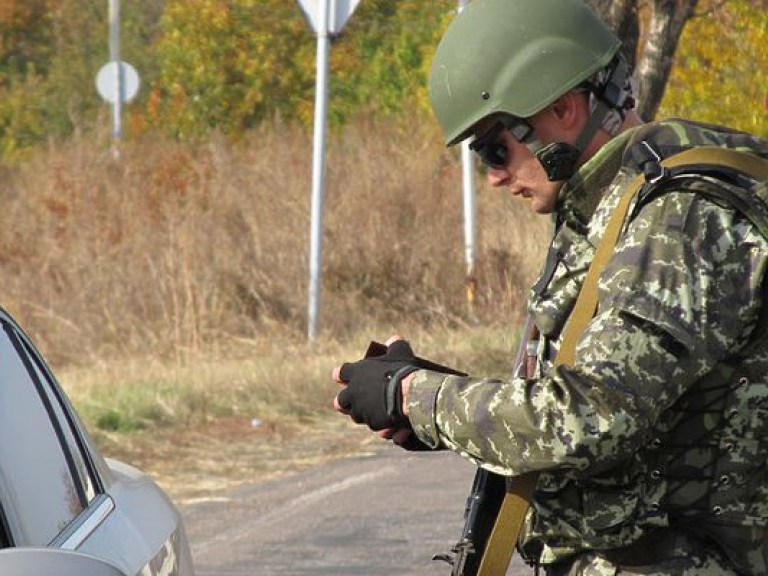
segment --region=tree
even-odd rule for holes
[[[43,71],[51,56],[51,45],[50,41],[52,0],[0,0],[0,79],[4,80],[14,73],[23,73],[32,68]]]
[[[637,88],[638,112],[643,119],[650,120],[655,117],[662,99],[673,64],[680,37],[687,22],[694,16],[699,0],[589,0],[592,5],[625,43],[624,51],[630,63],[634,65]],[[640,13],[645,8],[646,14]]]
[[[41,115],[42,108],[40,101],[44,94],[43,79],[49,67],[52,53],[51,41],[52,33],[49,0],[0,0],[0,158],[11,159],[19,157],[25,149],[41,140],[47,129]]]
[[[206,135],[212,128],[236,136],[274,115],[312,125],[315,77],[315,37],[295,0],[133,0],[122,3],[121,55],[139,70],[142,88],[136,101],[126,108],[128,137],[134,129],[155,126],[183,137]],[[688,116],[688,110],[698,112],[711,95],[722,91],[734,117],[749,109],[751,120],[742,126],[759,128],[765,114],[754,114],[759,93],[765,90],[765,22],[768,0],[588,0],[623,40],[623,51],[634,68],[640,115],[647,120],[655,118],[669,85],[676,92],[662,111]],[[25,150],[46,139],[87,130],[106,115],[106,104],[97,96],[93,79],[108,57],[107,2],[91,0],[0,0],[0,156],[22,158]],[[360,112],[394,116],[429,109],[426,90],[429,67],[441,34],[457,10],[457,0],[364,0],[339,37],[332,39],[329,115],[332,125],[341,125]],[[678,45],[685,40],[682,57]],[[708,93],[702,88],[710,78]],[[685,35],[692,25],[696,33]]]
[[[162,21],[163,34],[156,47],[161,73],[152,90],[150,112],[159,124],[182,136],[201,135],[214,128],[234,135],[274,115],[310,124],[313,117],[315,74],[315,37],[295,1],[277,0],[167,0]],[[418,0],[365,0],[340,35],[334,38],[330,56],[330,90],[329,115],[332,126],[341,124],[358,112],[367,111],[397,115],[413,107],[419,107],[426,81],[427,66],[446,19],[455,7],[455,0],[438,0],[428,3]]]
[[[764,136],[768,136],[768,113],[766,99],[768,92],[768,0],[730,0],[700,11],[690,22],[681,38],[681,43],[660,112],[667,116],[689,116],[708,122],[724,124]]]
[[[44,140],[65,137],[75,132],[91,129],[99,117],[99,108],[105,105],[96,92],[94,81],[97,71],[108,60],[107,2],[89,0],[0,0],[0,156],[5,160],[20,160],[30,148]],[[134,0],[122,3],[122,18],[121,51],[123,58],[136,66],[144,83],[153,79],[155,59],[151,53],[163,0]]]
[[[686,24],[693,16],[699,0],[651,0],[651,12],[643,55],[637,68],[639,114],[644,118],[651,119],[655,117],[665,91],[681,35]]]
[[[417,0],[402,0],[396,3],[389,0],[366,0],[334,47],[338,61],[344,60],[347,64],[334,79],[332,85],[333,95],[340,101],[339,110],[372,111],[380,114],[397,116],[415,109],[427,110],[427,79],[432,56],[444,29],[455,12],[457,0],[434,0],[428,4]]]
[[[162,20],[163,33],[156,47],[156,53],[160,61],[160,74],[152,90],[155,107],[156,121],[181,136],[199,136],[215,128],[229,134],[238,134],[277,112],[292,116],[301,106],[301,100],[312,101],[314,50],[311,31],[302,17],[297,4],[283,0],[167,0]]]

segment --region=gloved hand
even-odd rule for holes
[[[415,356],[408,342],[404,340],[397,340],[386,346],[372,341],[363,360],[343,364],[339,371],[339,378],[347,386],[338,394],[337,401],[340,407],[349,414],[356,423],[366,424],[373,430],[396,429],[410,428],[410,423],[402,411],[402,380],[408,375],[420,368],[463,376],[467,374]]]
[[[374,342],[369,348],[364,359],[356,362],[343,364],[339,372],[340,379],[348,385],[338,394],[338,403],[352,418],[357,423],[364,423],[374,430],[381,430],[389,428],[401,428],[409,426],[408,419],[402,414],[402,394],[401,383],[403,378],[418,369],[415,356],[409,344],[404,340],[396,340],[382,354],[380,349]]]

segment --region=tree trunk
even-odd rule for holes
[[[654,118],[662,99],[674,60],[674,56],[685,24],[692,16],[699,0],[651,0],[652,10],[642,56],[638,64],[635,74],[638,85],[638,112],[643,119],[650,120]]]
[[[622,51],[633,69],[636,86],[637,111],[644,120],[653,120],[661,102],[673,63],[675,53],[685,24],[693,15],[699,0],[588,0],[590,4],[623,41]],[[650,7],[651,13],[647,23],[647,29],[641,34],[638,8],[641,3]],[[639,46],[641,36],[645,38],[645,46]]]
[[[640,30],[637,8],[637,0],[588,0],[590,5],[622,40],[622,52],[630,65],[630,69],[634,69],[636,65]]]

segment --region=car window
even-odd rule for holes
[[[37,353],[22,336],[21,340],[24,350],[29,356],[37,378],[43,385],[41,389],[47,393],[50,399],[50,403],[57,421],[61,423],[61,430],[64,441],[64,446],[68,449],[77,472],[77,480],[82,487],[85,500],[88,504],[94,499],[99,491],[97,487],[97,479],[92,462],[88,461],[88,449],[84,440],[77,433],[78,422],[66,400],[62,395],[47,367]]]
[[[72,446],[72,432],[60,406],[52,394],[49,383],[17,333],[10,324],[3,322],[0,332],[0,498],[6,522],[16,545],[47,545],[87,506],[89,488],[81,483],[79,479],[86,465],[78,455],[77,446]]]

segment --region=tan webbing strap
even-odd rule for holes
[[[489,537],[477,572],[478,576],[504,576],[508,567],[539,476],[539,473],[529,473],[507,479],[507,490],[499,510],[493,528]]]
[[[595,254],[579,294],[577,301],[565,327],[562,342],[556,358],[555,365],[572,365],[575,359],[575,350],[579,337],[596,312],[597,307],[598,293],[597,287],[600,274],[611,257],[624,223],[625,218],[634,197],[644,182],[644,177],[641,175],[633,181],[612,213],[602,238],[596,249]]]
[[[639,175],[629,186],[612,213],[605,231],[598,245],[573,311],[565,327],[561,346],[554,365],[572,365],[575,359],[575,351],[578,340],[597,310],[599,276],[612,255],[624,225],[627,213],[634,197],[645,182],[644,175]],[[503,576],[505,575],[540,474],[534,472],[507,479],[507,493],[506,493],[487,543],[477,574],[479,576]],[[661,162],[662,166],[670,168],[685,165],[718,165],[738,170],[760,180],[768,180],[768,161],[752,154],[716,147],[700,147],[691,149],[669,157]]]
[[[612,213],[602,238],[596,249],[594,256],[573,311],[565,327],[563,338],[555,364],[572,365],[575,359],[575,349],[580,336],[597,311],[599,277],[610,258],[623,228],[627,213],[634,197],[645,182],[643,175],[639,175],[629,186]],[[693,165],[722,166],[735,169],[760,180],[768,179],[768,161],[752,154],[718,147],[698,147],[676,154],[662,161],[662,166],[671,168],[689,164]]]

